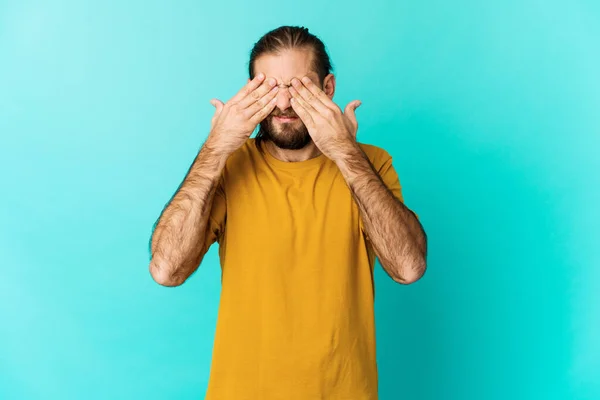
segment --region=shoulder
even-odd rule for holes
[[[264,150],[260,151],[253,137],[246,140],[242,146],[229,155],[222,173],[225,181],[230,183],[249,179],[248,177],[258,176],[268,170],[268,164]]]
[[[226,163],[226,168],[233,170],[235,170],[246,167],[249,162],[251,162],[259,156],[259,151],[257,147],[253,138],[247,140],[244,144],[230,155]]]
[[[227,162],[227,167],[230,169],[239,169],[245,167],[248,162],[255,165],[263,160],[263,156],[261,152],[258,148],[257,144],[254,138],[249,138],[239,149],[232,153]],[[381,169],[386,163],[390,163],[392,157],[384,148],[374,145],[365,143],[357,142],[359,146],[373,165],[377,170]]]
[[[375,145],[357,142],[373,166],[378,170],[385,164],[391,162],[392,156],[383,148]]]

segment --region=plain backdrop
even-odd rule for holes
[[[148,271],[148,242],[154,222],[183,177],[207,135],[213,108],[208,102],[213,96],[226,101],[246,83],[249,50],[262,34],[281,25],[305,25],[325,42],[334,64],[338,86],[334,99],[341,107],[360,98],[358,141],[379,145],[392,154],[408,206],[419,214],[430,239],[428,271],[422,280],[410,286],[397,285],[376,266],[376,313],[380,396],[382,400],[600,399],[600,156],[600,3],[595,0],[526,0],[480,1],[403,0],[270,2],[0,0],[0,399],[197,399],[205,396],[220,290],[217,245],[212,247],[200,269],[180,288],[163,288],[152,281]]]

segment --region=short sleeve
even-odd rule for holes
[[[378,172],[383,181],[386,186],[399,201],[406,205],[402,194],[402,190],[400,182],[399,177],[392,163],[392,157],[388,153],[384,151],[385,156],[384,161],[381,167]],[[411,210],[415,215],[419,220],[419,216],[415,212]]]
[[[214,242],[221,242],[225,230],[226,214],[226,199],[223,179],[221,178],[219,182],[214,195],[208,222],[207,225],[207,231],[205,237],[204,248],[206,252]]]
[[[365,152],[368,156],[374,169],[376,170],[381,179],[384,184],[397,199],[404,204],[404,200],[402,192],[402,188],[398,174],[393,164],[391,155],[383,149],[373,147],[367,148],[365,148],[370,152]],[[365,233],[362,217],[360,220],[360,227],[362,232]],[[372,150],[378,150],[375,152]]]
[[[399,177],[392,163],[392,157],[388,153],[384,151],[383,163],[381,165],[378,169],[378,173],[387,188],[391,191],[394,196],[402,202],[404,202]]]

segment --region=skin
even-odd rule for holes
[[[334,75],[329,74],[320,86],[317,74],[312,69],[312,54],[307,49],[291,49],[275,54],[265,54],[255,61],[256,77],[225,104],[216,99],[210,100],[216,109],[208,139],[200,151],[178,191],[160,216],[151,240],[151,253],[150,272],[158,283],[167,286],[181,285],[197,268],[207,250],[203,245],[212,202],[219,178],[228,157],[246,141],[258,123],[268,123],[275,138],[282,143],[289,143],[293,136],[302,135],[302,131],[311,136],[305,147],[297,149],[280,148],[270,141],[266,142],[266,148],[275,157],[283,161],[304,161],[322,154],[334,161],[339,168],[360,210],[366,234],[386,272],[398,283],[407,284],[417,281],[426,271],[427,238],[415,214],[400,202],[387,188],[356,141],[358,125],[354,111],[361,103],[357,100],[350,102],[343,111],[332,101],[336,84]],[[297,120],[283,121],[276,119],[278,115],[298,116]]]
[[[312,53],[306,49],[283,51],[277,54],[266,54],[260,57],[255,61],[254,68],[257,73],[262,72],[275,78],[280,89],[277,95],[276,107],[271,114],[261,124],[261,129],[269,128],[270,135],[277,141],[284,142],[292,136],[307,136],[308,143],[303,149],[291,150],[276,146],[272,141],[267,142],[266,146],[275,157],[283,161],[301,161],[318,156],[322,153],[314,144],[303,122],[292,108],[290,101],[292,97],[290,91],[292,78],[308,75],[317,83],[319,79],[317,73],[312,70]],[[324,79],[323,88],[330,96],[334,95],[336,82],[334,76],[330,74]],[[286,122],[278,121],[277,115],[291,115],[296,117],[295,121]]]
[[[220,177],[229,156],[247,140],[255,128],[275,107],[275,98],[278,89],[274,88],[275,80],[265,80],[264,74],[259,74],[225,104],[216,99],[210,100],[217,110],[211,121],[211,130],[206,141],[200,150],[178,190],[162,212],[156,223],[150,242],[151,259],[149,267],[150,273],[155,281],[164,286],[177,286],[182,284],[199,266],[207,250],[204,244],[211,208]]]
[[[290,89],[292,107],[306,125],[316,147],[338,166],[360,210],[366,233],[384,270],[398,283],[407,284],[413,283],[422,277],[426,269],[427,240],[426,235],[416,215],[397,199],[385,185],[356,141],[358,125],[354,110],[360,105],[360,101],[353,101],[348,104],[343,112],[332,100],[332,96],[315,84],[309,76],[305,76],[300,79],[294,78]]]

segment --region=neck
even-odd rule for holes
[[[264,142],[266,149],[272,156],[281,161],[288,162],[299,162],[308,160],[316,157],[322,154],[321,152],[315,144],[311,142],[303,148],[298,150],[292,150],[282,149],[273,144],[273,142],[269,141]]]

